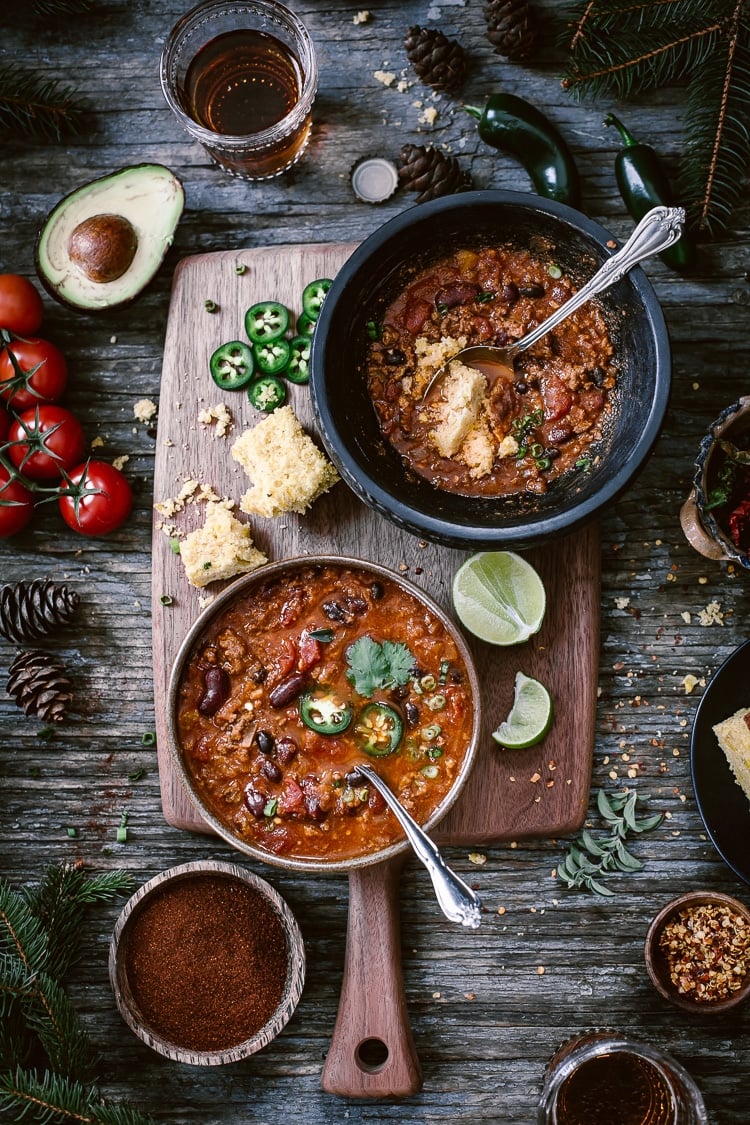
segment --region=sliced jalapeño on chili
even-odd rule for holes
[[[255,369],[255,361],[251,347],[240,341],[232,341],[222,345],[214,351],[210,358],[209,363],[210,372],[213,380],[222,390],[238,390],[243,388],[252,380]]]
[[[253,351],[258,371],[264,374],[273,375],[280,374],[287,366],[291,357],[291,349],[289,340],[281,338],[276,340],[253,345]]]
[[[313,281],[304,288],[302,295],[302,303],[303,313],[313,321],[317,320],[326,296],[332,284],[332,280],[327,278],[321,278]]]
[[[357,716],[354,732],[361,749],[371,757],[384,757],[394,752],[400,744],[403,734],[403,721],[399,713],[387,703],[380,701],[375,701],[366,705]]]
[[[287,396],[286,388],[283,383],[276,375],[264,375],[250,383],[247,393],[250,404],[259,410],[270,413],[285,403]]]
[[[290,357],[284,374],[288,380],[296,384],[304,384],[309,382],[310,376],[311,337],[299,335],[290,340]]]
[[[336,735],[346,730],[352,721],[353,711],[351,704],[342,700],[335,694],[324,688],[317,688],[303,694],[299,701],[300,719],[310,729],[323,735]]]
[[[251,342],[260,344],[279,339],[283,337],[289,328],[290,316],[288,309],[281,303],[274,301],[263,301],[250,306],[245,315],[245,330]]]

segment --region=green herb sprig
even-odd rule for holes
[[[624,842],[629,833],[637,835],[653,830],[663,822],[663,815],[659,813],[636,817],[638,796],[635,790],[608,795],[600,789],[597,795],[597,807],[600,814],[609,827],[609,835],[595,837],[589,829],[584,829],[557,868],[558,877],[570,888],[581,887],[601,896],[611,897],[615,892],[602,883],[602,879],[617,871],[636,871],[643,868],[643,863],[630,853]]]
[[[356,640],[347,650],[346,657],[349,668],[346,674],[356,691],[364,697],[370,698],[376,690],[405,685],[409,680],[415,664],[415,658],[406,645],[400,642],[385,641],[380,644],[367,634]]]

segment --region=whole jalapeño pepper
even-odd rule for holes
[[[604,119],[604,125],[616,127],[624,143],[623,147],[616,157],[615,172],[619,190],[629,212],[637,221],[656,205],[672,206],[675,201],[667,175],[660,157],[652,147],[636,141],[624,124],[611,112]],[[688,268],[695,257],[695,246],[684,235],[659,256],[668,264],[678,270]]]
[[[465,105],[464,109],[479,121],[478,134],[485,143],[512,154],[518,158],[529,175],[538,194],[578,208],[580,200],[580,183],[578,171],[572,154],[565,141],[554,125],[532,104],[514,95],[502,93],[490,95],[484,108]]]

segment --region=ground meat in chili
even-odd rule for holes
[[[514,376],[475,392],[462,432],[456,435],[454,424],[465,405],[451,400],[445,379],[437,399],[421,400],[432,373],[461,347],[474,344],[508,344],[529,332],[575,292],[576,287],[557,265],[533,256],[529,251],[501,246],[477,250],[461,249],[418,274],[387,308],[378,337],[370,343],[366,363],[368,387],[383,432],[410,468],[442,489],[472,496],[495,496],[523,492],[544,493],[551,482],[573,467],[586,467],[605,424],[617,378],[612,345],[600,306],[590,301],[516,360]],[[453,440],[441,441],[441,430],[448,430]]]

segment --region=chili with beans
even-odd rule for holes
[[[383,849],[402,838],[401,829],[379,795],[356,772],[359,763],[376,757],[378,772],[413,816],[423,824],[442,802],[458,775],[472,739],[473,715],[470,678],[456,644],[442,620],[398,583],[350,566],[309,565],[282,577],[270,577],[217,615],[187,661],[178,692],[177,732],[185,766],[200,797],[233,834],[269,852],[296,858],[343,860]]]
[[[567,470],[585,471],[596,455],[595,445],[610,414],[617,375],[612,343],[599,305],[590,301],[532,347],[515,357],[513,377],[490,382],[483,375],[451,364],[436,393],[421,401],[432,374],[463,346],[477,344],[509,345],[530,331],[572,295],[576,287],[551,255],[546,261],[524,249],[500,246],[477,250],[461,249],[418,274],[388,307],[376,333],[368,328],[367,381],[382,431],[410,468],[440,489],[472,496],[497,496],[522,492],[542,493]],[[474,376],[473,392],[465,378]]]

